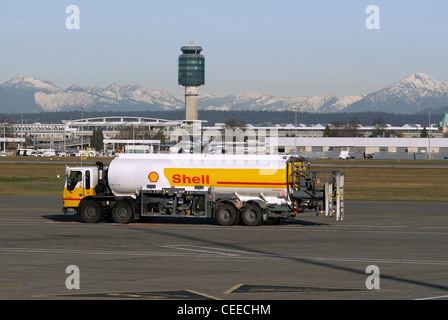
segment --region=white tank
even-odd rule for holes
[[[286,166],[287,156],[271,155],[230,155],[174,154],[121,154],[109,164],[108,177],[109,187],[115,196],[137,196],[142,188],[149,186],[158,189],[169,187],[191,187],[192,189],[196,186],[213,187],[216,193],[237,193],[242,196],[285,196],[286,192]]]

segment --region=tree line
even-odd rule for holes
[[[355,118],[362,126],[371,126],[379,118],[383,119],[384,123],[394,126],[402,126],[406,124],[420,124],[423,126],[428,124],[428,114],[398,114],[378,112],[334,113],[323,113],[297,112],[297,123],[306,125],[317,124],[324,125],[334,123],[346,124]],[[294,125],[296,115],[294,111],[227,111],[199,110],[198,115],[199,119],[207,121],[206,126],[213,126],[217,123],[223,123],[232,118],[240,119],[248,124],[270,126],[292,124]],[[7,117],[11,123],[33,123],[37,122],[44,123],[61,123],[62,120],[72,120],[81,119],[81,111],[73,111],[69,112],[54,112],[19,114],[0,114],[0,117]],[[140,111],[104,112],[84,111],[84,118],[116,116],[129,116],[154,118],[174,120],[181,120],[185,118],[185,110],[177,110],[175,111]],[[442,115],[433,114],[432,119],[432,123],[439,123]]]

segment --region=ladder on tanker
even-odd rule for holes
[[[332,216],[335,212],[337,221],[343,220],[344,216],[344,173],[339,173],[339,172],[335,174],[335,179],[332,181],[325,181],[325,216]]]

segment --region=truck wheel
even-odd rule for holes
[[[117,223],[126,224],[132,221],[133,211],[131,206],[128,202],[124,201],[118,201],[114,206],[112,209],[111,214],[112,219]]]
[[[87,223],[95,223],[99,222],[102,218],[103,217],[103,213],[101,205],[96,201],[92,200],[85,200],[87,201],[83,201],[80,207],[80,213],[83,220]]]
[[[237,211],[235,207],[233,205],[224,203],[225,204],[220,204],[216,209],[215,216],[219,224],[223,225],[224,226],[229,226],[234,224],[237,217]]]
[[[242,209],[241,218],[244,224],[248,226],[256,226],[261,225],[263,221],[263,217],[261,208],[259,206],[255,204],[250,204]]]

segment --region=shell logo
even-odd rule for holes
[[[159,178],[159,176],[157,172],[151,171],[153,172],[149,173],[148,178],[150,181],[151,182],[157,182]]]

